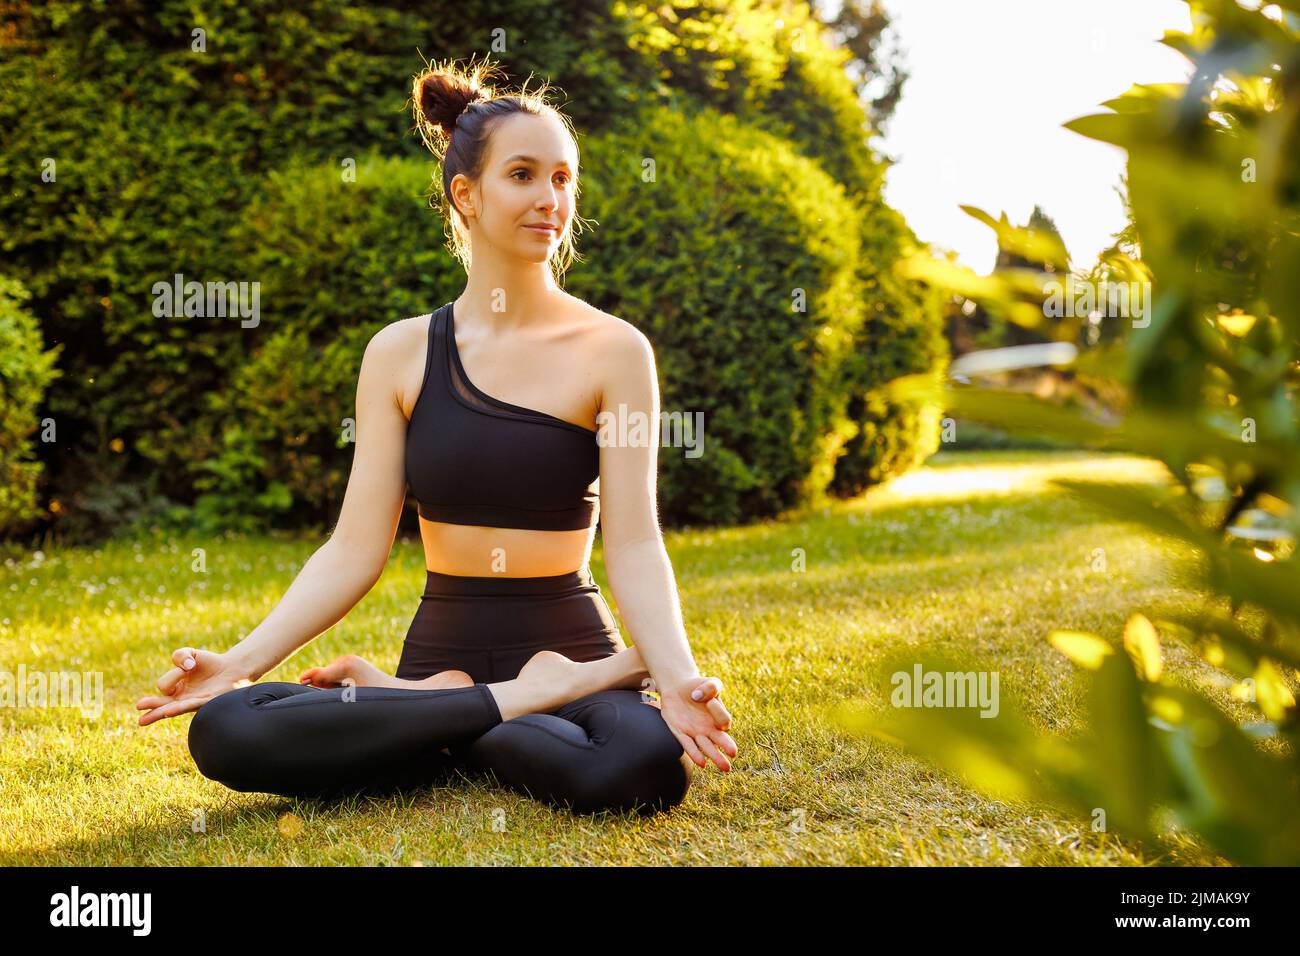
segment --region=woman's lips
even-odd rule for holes
[[[526,225],[525,228],[540,234],[553,235],[556,231],[555,227],[549,227]]]

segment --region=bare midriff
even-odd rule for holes
[[[582,569],[588,564],[595,535],[595,528],[565,531],[489,527],[430,521],[421,517],[419,523],[428,571],[450,575],[484,577],[533,577],[562,575]]]

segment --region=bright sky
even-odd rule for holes
[[[1107,111],[1098,104],[1125,91],[1133,83],[1185,81],[1191,66],[1179,53],[1157,42],[1166,30],[1190,30],[1189,6],[1176,0],[886,0],[910,76],[886,137],[872,142],[897,161],[886,177],[886,201],[902,212],[917,235],[937,248],[955,250],[963,263],[985,274],[992,268],[997,246],[990,229],[961,211],[960,204],[976,205],[996,217],[1004,210],[1014,224],[1024,224],[1036,203],[1058,224],[1075,267],[1087,268],[1125,222],[1116,188],[1124,166],[1124,152],[1062,128],[1061,123],[1082,115]]]

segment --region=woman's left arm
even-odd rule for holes
[[[659,438],[659,392],[653,347],[638,329],[620,320],[612,347],[602,351],[604,380],[599,418],[601,529],[605,565],[618,610],[660,694],[660,709],[665,721],[696,765],[706,767],[708,758],[725,771],[738,751],[728,732],[730,719],[719,699],[709,700],[709,687],[699,688],[702,679],[687,640],[673,569],[662,538],[657,509],[657,462]],[[704,700],[691,699],[698,687]],[[715,694],[720,692],[720,682],[713,680]]]

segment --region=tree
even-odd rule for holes
[[[830,28],[835,39],[853,54],[849,70],[857,85],[874,129],[882,133],[901,99],[905,82],[910,76],[904,65],[901,51],[890,33],[891,21],[880,0],[845,0],[833,16],[826,18],[818,8],[817,13]]]

